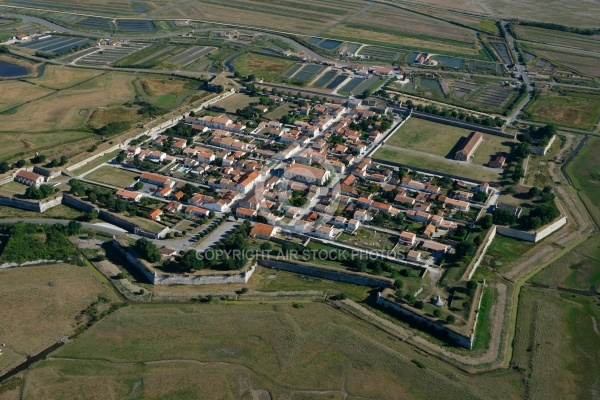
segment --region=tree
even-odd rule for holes
[[[68,162],[68,157],[65,155],[64,155],[60,157],[59,164],[61,166],[66,165]]]
[[[272,249],[272,247],[271,243],[267,242],[262,242],[260,246],[260,250],[267,252],[271,251]]]
[[[520,159],[527,157],[530,154],[531,150],[531,146],[527,143],[522,142],[514,146],[512,153],[515,158]]]
[[[493,220],[495,224],[500,225],[508,225],[506,226],[514,225],[516,221],[516,217],[515,217],[514,213],[511,212],[507,210],[501,209],[496,209],[493,214]]]
[[[446,319],[447,322],[451,324],[453,324],[457,321],[456,320],[455,316],[451,315],[448,315],[448,317]]]
[[[183,254],[181,261],[182,266],[188,271],[199,270],[204,269],[204,264],[203,260],[199,258],[194,250],[190,250]]]
[[[485,230],[491,228],[493,224],[493,219],[492,215],[488,214],[485,214],[478,222],[479,226],[483,229]]]
[[[126,157],[124,153],[120,153],[116,156],[115,161],[115,162],[119,164],[123,162],[124,161]]]
[[[435,309],[433,312],[434,317],[439,318],[441,317],[441,311],[439,309]]]
[[[1,163],[0,164],[0,173],[3,174],[9,171],[10,169],[10,164],[9,166],[8,162],[3,162]]]
[[[161,254],[157,246],[146,238],[139,238],[135,243],[135,248],[142,258],[148,261],[153,263],[157,262],[161,260]]]
[[[540,196],[542,192],[539,188],[535,187],[532,187],[528,192],[528,196],[530,199],[533,198]]]
[[[15,165],[17,168],[21,168],[25,166],[26,162],[25,160],[22,159],[18,160],[15,164]]]
[[[414,302],[413,306],[418,309],[423,309],[424,305],[424,302],[422,300],[418,300]]]
[[[144,186],[143,182],[139,181],[138,181],[133,185],[134,189],[138,191],[142,189]]]
[[[250,74],[249,76],[248,74],[246,81],[249,82],[254,82],[256,80],[256,76],[254,74]]]
[[[67,228],[66,230],[67,236],[71,236],[79,234],[82,227],[81,223],[72,220],[67,224]]]
[[[42,154],[39,154],[35,156],[31,161],[33,164],[37,164],[42,163],[46,161],[46,156]]]

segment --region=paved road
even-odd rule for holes
[[[525,107],[532,99],[534,90],[531,85],[531,81],[528,75],[526,66],[519,61],[520,57],[516,47],[516,43],[509,30],[507,29],[508,23],[502,20],[501,28],[505,34],[505,37],[512,57],[515,61],[515,63],[528,93],[528,95],[522,100],[508,117],[506,120],[506,125],[512,125],[518,116]]]

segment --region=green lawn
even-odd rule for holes
[[[500,175],[492,170],[478,166],[473,166],[461,164],[455,161],[438,157],[430,156],[423,154],[418,154],[391,148],[382,147],[374,153],[373,158],[377,160],[399,163],[417,169],[421,168],[435,171],[441,174],[450,174],[465,178],[491,182],[500,180]]]
[[[107,166],[103,166],[86,175],[84,179],[124,188],[134,184],[140,175],[141,174],[121,169]]]
[[[116,150],[116,151],[108,153],[92,161],[77,169],[72,171],[74,174],[78,175],[86,172],[112,159],[118,155],[122,150]]]
[[[533,243],[519,240],[497,234],[488,248],[486,255],[492,258],[496,266],[511,264],[520,260],[521,256],[536,245]]]
[[[454,157],[452,150],[456,148],[461,139],[466,138],[472,131],[448,125],[415,118],[411,118],[386,141],[386,144],[415,150],[425,152],[443,157]],[[487,164],[492,156],[498,153],[509,153],[511,140],[497,136],[484,134],[484,140],[475,153],[475,158],[471,161],[475,164]]]
[[[473,348],[474,350],[486,348],[488,346],[491,336],[491,325],[492,321],[490,313],[494,300],[494,289],[488,287],[483,288],[483,292],[476,330],[475,340],[473,344]]]
[[[18,195],[22,195],[26,192],[27,186],[17,182],[13,181],[7,183],[0,186],[0,194],[11,197],[12,196]]]

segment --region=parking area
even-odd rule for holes
[[[202,252],[208,249],[213,247],[230,234],[239,224],[239,223],[231,221],[227,221],[221,225],[214,231],[209,236],[205,237],[201,243],[194,249]]]

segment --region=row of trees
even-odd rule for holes
[[[499,127],[503,126],[505,122],[502,118],[498,117],[494,118],[488,117],[484,117],[480,118],[466,113],[462,111],[452,110],[445,108],[440,109],[437,105],[428,104],[424,106],[421,104],[416,105],[410,100],[406,100],[405,106],[410,109],[414,109],[417,111],[440,116],[448,118],[452,118],[471,123],[494,127],[494,126]]]
[[[58,189],[51,185],[47,184],[43,184],[38,187],[32,186],[27,187],[25,194],[26,199],[44,199],[51,196],[56,193]]]

